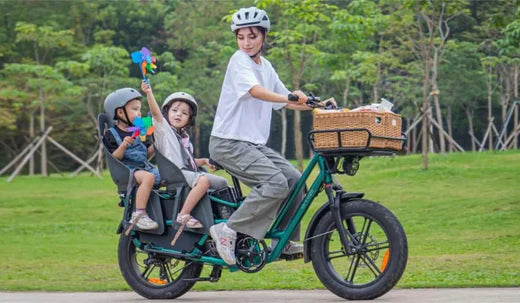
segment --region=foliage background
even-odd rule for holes
[[[435,16],[439,11],[441,2],[447,4],[446,15],[455,16],[449,22],[450,33],[444,46],[438,66],[438,86],[441,93],[441,110],[446,124],[451,125],[453,137],[467,149],[472,145],[468,132],[468,121],[473,120],[475,137],[482,139],[487,126],[487,100],[490,93],[492,113],[498,126],[503,121],[504,112],[517,96],[513,71],[518,68],[518,49],[520,38],[519,10],[517,0],[401,1],[377,0],[308,0],[304,1],[280,0],[247,1],[243,0],[209,1],[154,0],[130,1],[86,0],[60,1],[0,0],[0,89],[0,168],[17,155],[29,142],[31,116],[39,124],[39,107],[42,103],[46,111],[46,126],[53,125],[51,136],[83,159],[90,157],[96,150],[95,116],[101,111],[104,98],[113,90],[125,86],[140,87],[139,71],[129,58],[129,53],[147,45],[158,58],[158,73],[151,78],[157,100],[162,100],[173,91],[183,90],[193,94],[201,105],[197,126],[192,131],[198,155],[207,157],[207,143],[228,58],[237,48],[226,18],[236,8],[257,5],[265,9],[271,17],[272,29],[266,47],[265,55],[273,64],[289,89],[297,87],[324,97],[334,97],[343,106],[351,108],[386,98],[395,103],[394,110],[410,120],[420,112],[425,59],[417,55],[416,49],[420,42],[418,25],[426,25],[420,14]],[[269,145],[283,151],[288,158],[294,158],[296,147],[301,145],[304,157],[309,155],[307,144],[294,142],[295,129],[301,129],[304,135],[311,128],[312,120],[310,113],[303,113],[293,126],[293,113],[288,111],[287,139],[283,136],[280,115],[275,115]],[[48,146],[51,161],[58,170],[72,170],[78,166],[53,146]],[[434,43],[439,43],[439,37],[432,34]]]

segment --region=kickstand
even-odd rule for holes
[[[197,278],[187,278],[182,280],[185,281],[196,281],[200,282],[201,281],[218,282],[221,276],[222,268],[222,266],[216,265],[214,265],[209,277]]]

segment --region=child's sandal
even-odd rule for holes
[[[187,214],[178,214],[176,221],[181,224],[185,224],[187,226],[186,227],[194,229],[202,228],[203,226],[200,221],[192,217],[191,215]]]
[[[171,243],[171,246],[174,246],[176,242],[182,233],[186,225],[189,228],[202,228],[203,226],[199,221],[188,214],[178,214],[176,221],[177,223],[181,224]]]

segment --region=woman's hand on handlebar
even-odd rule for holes
[[[308,98],[301,90],[295,90],[297,91],[293,91],[290,95],[289,93],[288,100],[293,104],[304,104],[307,102]],[[297,98],[294,97],[296,96]]]
[[[323,103],[325,108],[328,109],[336,109],[337,107],[337,103],[333,97],[330,98],[322,102]]]
[[[315,96],[311,93],[307,96],[302,92],[298,90],[288,95],[288,101],[298,102],[293,104],[292,102],[288,104],[288,108],[300,110],[305,110],[299,106],[303,105],[307,109],[317,108],[330,109],[337,109],[337,104],[334,98],[330,98],[322,102],[319,97]],[[304,100],[301,96],[303,95],[305,97],[305,103],[300,103]]]

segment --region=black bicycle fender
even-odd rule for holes
[[[307,228],[304,240],[304,263],[311,261],[311,244],[312,240],[311,238],[314,234],[315,227],[320,220],[329,210],[330,205],[329,203],[325,203],[318,209],[312,218]],[[353,199],[359,199],[363,197],[365,193],[353,192],[342,192],[341,195],[341,203],[345,203]]]

